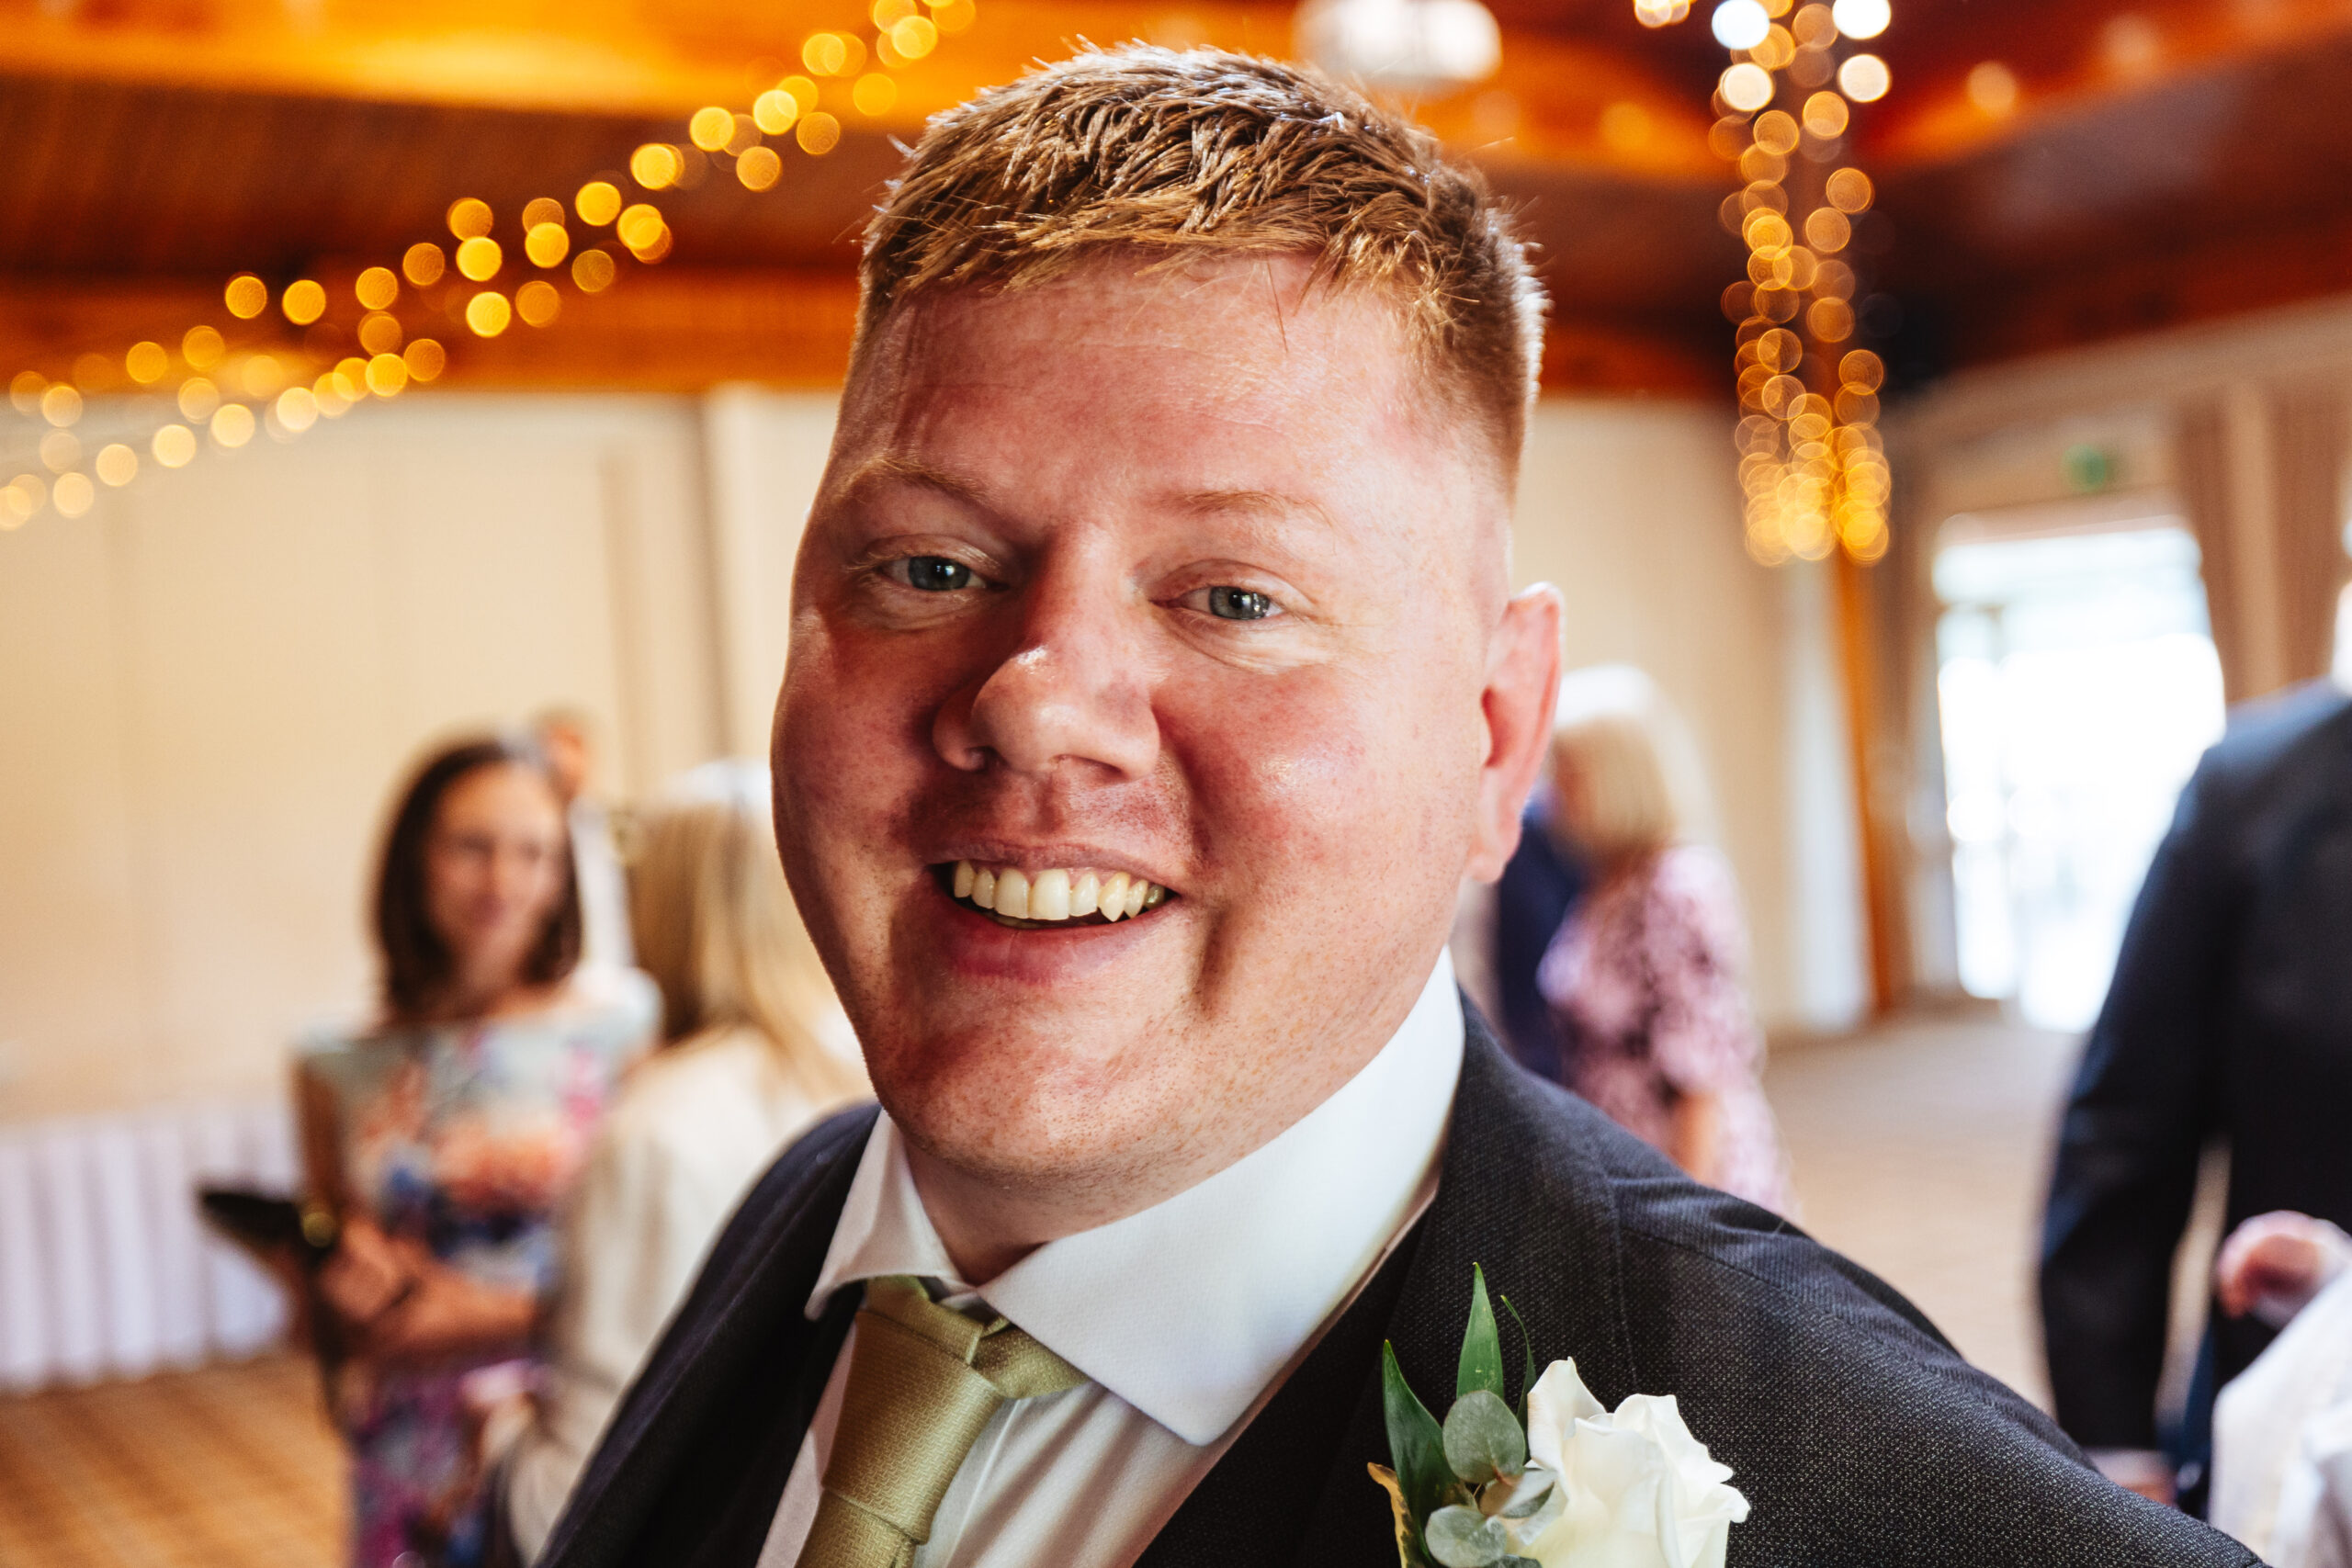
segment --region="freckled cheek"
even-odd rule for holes
[[[882,656],[868,645],[877,639],[818,637],[796,645],[782,702],[774,763],[791,813],[786,828],[802,837],[892,817],[901,800],[917,787],[930,757],[927,728],[937,702],[920,660]]]
[[[1183,768],[1201,845],[1219,872],[1244,884],[1261,883],[1270,872],[1341,872],[1388,852],[1376,843],[1384,789],[1378,770],[1382,738],[1358,698],[1317,683],[1297,682],[1271,697],[1261,692],[1188,707],[1161,701],[1161,739]]]

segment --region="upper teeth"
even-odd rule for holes
[[[1132,917],[1164,901],[1169,892],[1159,885],[1117,871],[1103,878],[1092,870],[1048,869],[1032,877],[1016,867],[976,866],[968,861],[958,861],[953,870],[953,895],[1010,919],[1050,922],[1097,914],[1111,921]]]

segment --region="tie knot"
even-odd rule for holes
[[[910,1276],[877,1278],[867,1283],[863,1314],[888,1320],[973,1368],[1008,1400],[1041,1397],[1084,1382],[1085,1375],[1001,1314],[985,1323],[933,1300],[923,1284]]]

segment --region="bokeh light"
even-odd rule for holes
[[[570,253],[569,231],[560,222],[542,222],[527,230],[525,244],[526,255],[533,265],[542,268],[550,268],[560,265]]]
[[[404,333],[398,320],[388,313],[375,312],[363,319],[357,333],[358,344],[369,355],[398,351],[403,340]]]
[[[1838,30],[1847,38],[1860,39],[1875,38],[1885,30],[1892,19],[1890,0],[1836,0],[1831,13]]]
[[[439,342],[429,336],[413,340],[407,346],[402,355],[411,380],[421,383],[428,383],[436,379],[444,372],[447,362],[447,351]]]
[[[582,221],[594,227],[609,224],[618,216],[623,205],[621,192],[610,182],[599,179],[583,184],[574,197],[574,210]]]
[[[354,285],[355,298],[364,310],[377,312],[387,310],[397,300],[400,286],[398,276],[389,267],[370,266],[360,273]]]
[[[371,356],[367,363],[365,377],[368,391],[376,397],[390,399],[397,396],[406,388],[409,378],[407,367],[401,355],[391,353],[382,353]]]
[[[167,468],[179,468],[191,461],[197,454],[198,445],[194,433],[188,426],[178,423],[167,423],[157,430],[151,441],[151,452],[159,464]]]
[[[746,188],[755,191],[764,191],[773,187],[780,179],[783,161],[774,149],[763,145],[750,149],[737,160],[736,172],[738,179]]]
[[[754,101],[752,112],[755,123],[763,133],[778,136],[790,130],[801,112],[800,104],[795,96],[780,88],[774,88],[761,94]]]
[[[677,148],[668,143],[648,143],[639,147],[630,156],[630,175],[643,189],[653,190],[667,188],[675,182],[684,169],[684,160]]]
[[[298,386],[286,389],[276,400],[274,412],[278,423],[289,433],[300,434],[311,429],[320,417],[319,403],[311,388]]]
[[[327,303],[326,292],[322,285],[312,279],[300,279],[288,286],[281,298],[280,308],[287,319],[295,325],[307,326],[318,321],[324,313]]]
[[[820,156],[830,152],[839,144],[842,134],[840,123],[832,115],[820,110],[805,116],[796,127],[795,135],[798,145],[808,153]]]
[[[488,235],[494,224],[493,211],[487,202],[476,197],[463,197],[451,204],[447,213],[447,223],[452,236],[461,241]]]
[[[498,336],[505,331],[511,321],[511,306],[505,296],[496,290],[485,290],[475,294],[466,306],[465,317],[468,327],[478,335],[486,338]]]
[[[60,476],[51,489],[51,502],[62,516],[72,519],[85,515],[95,502],[96,490],[88,477],[78,472],[69,472]]]
[[[1884,96],[1891,87],[1891,75],[1883,61],[1872,54],[1861,53],[1849,57],[1840,66],[1838,73],[1838,85],[1849,99],[1861,103],[1874,102]]]
[[[216,385],[209,378],[198,375],[183,381],[177,391],[176,403],[183,415],[192,423],[203,423],[209,420],[221,404],[220,394]]]
[[[560,311],[560,297],[554,285],[544,280],[533,280],[523,285],[516,292],[514,302],[514,312],[527,324],[534,327],[543,327],[554,322]]]
[[[255,432],[256,423],[250,408],[241,402],[229,402],[221,405],[213,414],[209,423],[209,432],[214,442],[223,448],[233,449],[246,446]]]
[[[152,385],[169,373],[171,357],[159,343],[144,340],[133,345],[125,355],[125,369],[130,379],[142,386]]]
[[[693,144],[707,152],[716,152],[724,148],[733,132],[734,118],[730,111],[722,107],[709,106],[696,110],[688,122],[688,136]]]
[[[1770,73],[1754,62],[1740,62],[1729,66],[1719,78],[1718,91],[1725,104],[1735,109],[1746,112],[1760,109],[1771,101],[1774,90]]]
[[[592,294],[601,292],[614,281],[616,270],[614,259],[608,252],[601,249],[589,249],[574,256],[571,271],[574,283],[583,293]]]
[[[237,275],[230,280],[224,290],[224,303],[232,315],[240,319],[249,320],[261,314],[268,304],[268,288],[261,278],[250,273]]]
[[[486,282],[496,276],[503,265],[503,252],[497,242],[483,234],[463,240],[457,248],[456,259],[457,269],[462,276],[475,282]]]

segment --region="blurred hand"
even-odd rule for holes
[[[347,1333],[357,1336],[415,1287],[408,1259],[399,1245],[368,1218],[354,1216],[342,1225],[338,1247],[320,1269],[316,1280],[320,1298]]]
[[[2233,1317],[2250,1314],[2272,1326],[2282,1326],[2352,1262],[2352,1239],[2332,1224],[2292,1211],[2278,1211],[2249,1218],[2233,1232],[2220,1250],[2215,1266],[2215,1292],[2223,1312]]]
[[[486,1284],[446,1265],[417,1241],[390,1235],[364,1217],[345,1223],[338,1250],[319,1273],[319,1294],[342,1325],[350,1348],[371,1360],[386,1363],[420,1362],[527,1344],[535,1325],[537,1301],[530,1292]]]

